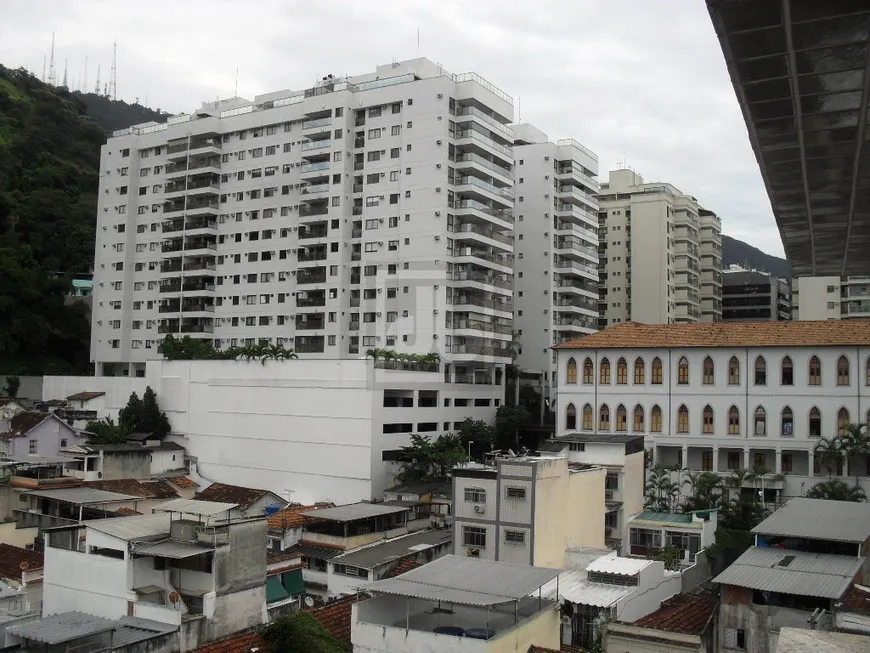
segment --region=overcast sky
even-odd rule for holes
[[[55,64],[59,81],[68,59],[70,85],[83,77],[88,56],[87,90],[93,90],[99,61],[102,81],[108,80],[114,38],[118,38],[118,97],[176,113],[197,108],[201,101],[233,96],[237,66],[240,97],[286,88],[303,89],[326,74],[351,75],[374,71],[375,64],[425,55],[453,73],[475,71],[513,96],[523,121],[531,122],[554,138],[573,137],[598,153],[602,180],[623,160],[649,181],[668,181],[722,217],[724,233],[746,241],[768,253],[782,256],[781,242],[704,0],[513,0],[461,2],[450,0],[163,0],[0,0],[0,63],[12,67],[26,65],[39,76],[55,30]]]

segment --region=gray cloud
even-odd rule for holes
[[[452,72],[475,71],[515,97],[523,117],[555,138],[574,137],[599,154],[602,179],[624,159],[648,180],[668,181],[722,216],[724,232],[780,256],[782,246],[717,40],[703,2],[691,0],[623,0],[527,1],[377,0],[373,2],[274,0],[153,0],[147,4],[115,0],[1,0],[0,5],[0,61],[8,66],[25,65],[41,75],[43,57],[49,50],[52,29],[56,30],[56,66],[62,76],[64,59],[69,59],[69,81],[83,78],[85,56],[89,59],[88,90],[93,89],[99,60],[102,80],[108,81],[113,39],[118,39],[118,89],[120,97],[174,112],[189,111],[204,101],[232,95],[238,66],[241,97],[284,88],[304,88],[326,74],[358,74],[373,70],[375,64],[417,56],[417,33],[420,29],[420,54],[441,63]]]

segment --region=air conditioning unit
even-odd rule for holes
[[[486,510],[486,506],[484,505],[475,505],[474,508],[474,512],[478,514],[485,514]]]

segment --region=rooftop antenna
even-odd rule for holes
[[[68,85],[68,79],[67,75],[68,69],[68,59],[65,59],[65,64],[64,71],[62,87],[67,87]]]
[[[53,86],[54,86],[56,82],[55,73],[55,66],[54,62],[55,50],[55,34],[56,33],[52,32],[52,40],[50,54],[50,60],[48,78],[48,83]]]
[[[117,42],[115,39],[113,46],[113,56],[110,76],[109,89],[108,93],[113,100],[117,100],[117,70],[116,66],[117,52]]]
[[[237,65],[236,71],[235,82],[234,93],[234,97],[238,97],[238,81],[239,69]]]
[[[97,95],[101,94],[100,93],[100,63],[98,60],[98,66],[96,78],[96,82],[94,92]]]

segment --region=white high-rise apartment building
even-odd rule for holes
[[[792,320],[819,320],[861,318],[870,317],[870,276],[854,276],[848,277],[829,276],[825,277],[797,277],[792,279]]]
[[[715,214],[702,208],[695,198],[664,182],[645,183],[640,175],[628,168],[609,172],[609,182],[601,184],[598,200],[600,205],[599,222],[601,238],[599,271],[601,292],[600,327],[631,321],[647,323],[721,322],[721,270],[722,266],[721,221]]]
[[[553,387],[556,364],[552,346],[596,331],[598,327],[598,203],[594,196],[598,193],[598,157],[572,138],[551,142],[543,132],[528,124],[514,126],[514,143],[516,196],[514,232],[516,239],[514,322],[520,349],[516,364],[525,375],[537,374],[545,386]]]
[[[329,358],[359,357],[372,347],[419,354],[439,352],[454,378],[490,381],[510,359],[513,232],[512,98],[476,74],[452,75],[425,58],[376,67],[375,73],[341,79],[328,76],[311,88],[208,103],[192,113],[116,132],[102,150],[91,352],[99,375],[144,375],[145,360],[159,358],[158,344],[168,334],[210,339],[218,348],[255,343],[282,344],[303,356]]]

